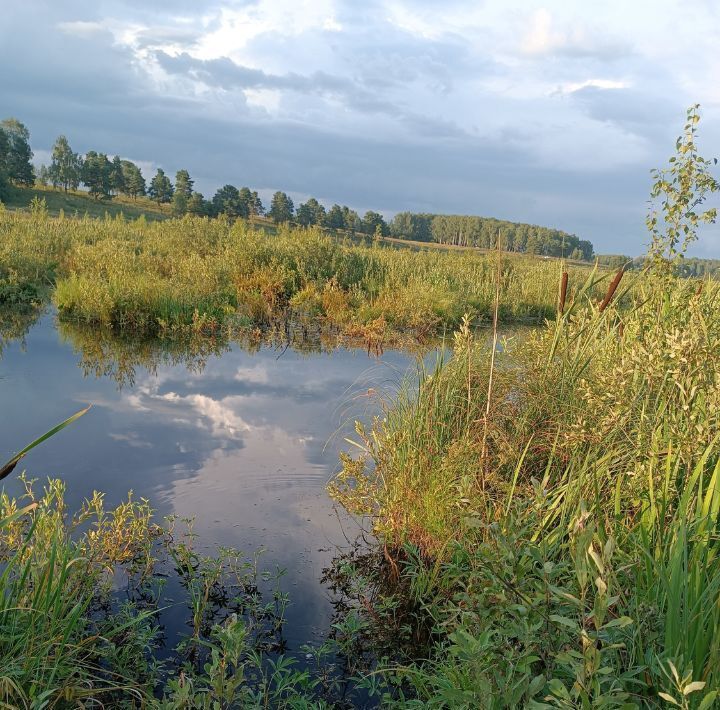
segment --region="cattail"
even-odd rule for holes
[[[603,312],[607,307],[610,303],[622,278],[624,273],[624,269],[622,267],[617,273],[608,288],[608,290],[603,300],[599,306],[599,312]]]
[[[699,297],[701,295],[703,288],[703,282],[700,282],[697,289],[695,293],[695,297]]]
[[[618,334],[620,338],[622,338],[624,334],[624,322],[620,320],[618,327]]]
[[[561,277],[561,281],[559,298],[558,311],[559,315],[562,316],[564,312],[564,307],[565,307],[567,291],[568,283],[568,272],[564,271]]]

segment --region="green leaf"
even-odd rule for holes
[[[603,625],[602,629],[615,628],[623,628],[632,624],[633,624],[633,620],[627,616],[623,616],[612,620]]]
[[[90,409],[90,405],[84,409],[76,413],[35,440],[23,449],[5,464],[0,470],[0,481],[12,472],[17,464],[28,452],[78,419]]]
[[[553,621],[557,623],[565,626],[575,631],[577,631],[579,627],[576,621],[572,619],[558,615],[552,615],[548,618]]]
[[[555,678],[549,682],[548,686],[551,692],[556,696],[566,700],[570,700],[570,695],[567,689],[563,683],[559,679]]]
[[[544,675],[541,674],[534,677],[530,683],[528,689],[528,695],[532,697],[542,690],[545,685],[546,679]]]
[[[711,708],[718,696],[718,691],[713,690],[706,694],[698,706],[698,710],[707,710]]]

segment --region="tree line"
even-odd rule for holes
[[[292,198],[281,190],[274,193],[268,210],[264,207],[257,191],[228,184],[221,186],[210,200],[194,188],[194,181],[186,169],[176,171],[174,183],[161,167],[148,182],[138,165],[129,160],[92,150],[83,155],[74,151],[65,136],[59,136],[53,145],[50,166],[40,166],[36,176],[33,165],[28,130],[19,120],[10,118],[0,123],[0,200],[8,183],[30,187],[36,182],[69,191],[84,185],[92,197],[98,200],[108,200],[121,194],[133,199],[146,196],[159,204],[170,204],[173,215],[226,216],[232,219],[266,215],[277,223],[294,222],[302,226],[316,226],[377,236],[386,236],[467,246],[492,247],[499,232],[503,249],[552,256],[562,255],[589,260],[593,254],[592,244],[557,230],[478,217],[445,215],[400,213],[388,224],[382,214],[368,209],[362,217],[346,205],[333,204],[328,209],[314,197],[295,207]]]
[[[74,151],[65,136],[59,136],[53,145],[50,166],[42,165],[36,173],[32,161],[33,153],[30,147],[28,129],[16,119],[8,119],[2,122],[0,130],[0,199],[6,196],[10,184],[29,188],[36,183],[58,189],[76,191],[83,185],[91,196],[98,200],[109,200],[121,194],[134,199],[146,196],[159,204],[170,204],[173,215],[180,216],[187,214],[212,217],[224,215],[232,219],[256,217],[266,215],[277,223],[295,222],[304,226],[317,226],[370,234],[388,235],[389,228],[381,214],[370,210],[361,218],[358,213],[348,207],[335,204],[328,210],[313,197],[296,208],[291,197],[280,190],[273,195],[269,209],[265,209],[257,191],[228,184],[219,188],[210,200],[194,188],[194,181],[186,169],[177,170],[174,181],[160,167],[148,183],[138,165],[117,155],[111,158],[108,154],[92,150],[83,155]]]
[[[546,256],[554,256],[589,261],[594,257],[594,250],[591,242],[559,230],[535,225],[505,221],[492,218],[462,215],[444,215],[421,213],[401,212],[396,215],[390,224],[390,232],[396,238],[420,241],[432,241],[443,244],[476,247],[488,249],[495,247],[498,239],[502,250]]]
[[[678,264],[678,273],[681,277],[692,278],[718,277],[720,273],[720,259],[689,257],[685,256]],[[627,270],[639,270],[645,267],[646,262],[644,257],[632,257],[625,255],[601,255],[597,257],[598,264],[615,270],[623,267]]]
[[[186,169],[177,170],[173,182],[161,167],[148,182],[138,165],[129,160],[92,150],[83,155],[73,151],[66,136],[59,136],[53,146],[50,165],[34,169],[29,129],[15,117],[0,121],[0,200],[6,199],[12,186],[31,187],[37,183],[65,190],[78,190],[82,184],[96,200],[108,200],[120,194],[133,199],[146,196],[159,204],[168,204],[176,217],[186,214],[214,217],[223,215],[231,219],[267,216],[276,223],[293,222],[302,226],[315,226],[375,236],[392,236],[399,239],[492,249],[499,237],[502,250],[590,261],[595,257],[605,266],[633,268],[638,263],[623,255],[595,256],[592,243],[557,229],[476,216],[400,212],[388,223],[380,213],[368,209],[362,217],[348,206],[335,204],[328,208],[313,197],[295,207],[292,198],[283,191],[275,192],[266,211],[257,191],[228,184],[221,186],[210,200],[194,188],[194,181]],[[691,258],[684,261],[682,269],[685,276],[702,276],[720,271],[720,260]]]

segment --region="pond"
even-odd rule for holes
[[[69,504],[74,508],[95,490],[105,492],[108,505],[116,505],[131,489],[136,496],[149,499],[158,516],[194,517],[199,546],[209,552],[221,544],[238,548],[250,555],[263,547],[262,567],[286,569],[280,585],[290,596],[285,636],[289,649],[325,637],[333,610],[328,592],[320,582],[323,568],[330,564],[337,547],[358,534],[357,524],[343,516],[326,494],[325,486],[338,467],[338,452],[349,447],[344,437],[352,435],[354,419],[369,420],[378,409],[373,390],[392,392],[416,358],[411,354],[393,350],[373,359],[363,349],[323,348],[321,341],[305,342],[303,349],[259,342],[244,347],[238,343],[166,351],[156,343],[109,340],[96,332],[79,330],[57,323],[54,314],[46,312],[22,339],[7,342],[0,363],[3,414],[0,429],[0,457],[3,461],[34,438],[88,404],[93,406],[85,416],[26,456],[22,466],[31,478],[59,477],[67,482]],[[10,494],[18,494],[21,489],[14,473],[2,483]],[[171,612],[164,615],[171,635],[176,635]]]

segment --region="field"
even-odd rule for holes
[[[56,217],[62,212],[69,217],[75,216],[82,217],[86,215],[97,218],[103,218],[107,215],[114,217],[121,213],[129,219],[135,219],[143,215],[149,220],[163,219],[169,217],[171,213],[169,205],[160,205],[145,196],[134,199],[119,195],[110,200],[96,200],[83,191],[65,191],[48,187],[37,186],[33,188],[14,188],[5,206],[12,210],[29,210],[33,200],[44,200],[49,214]]]

